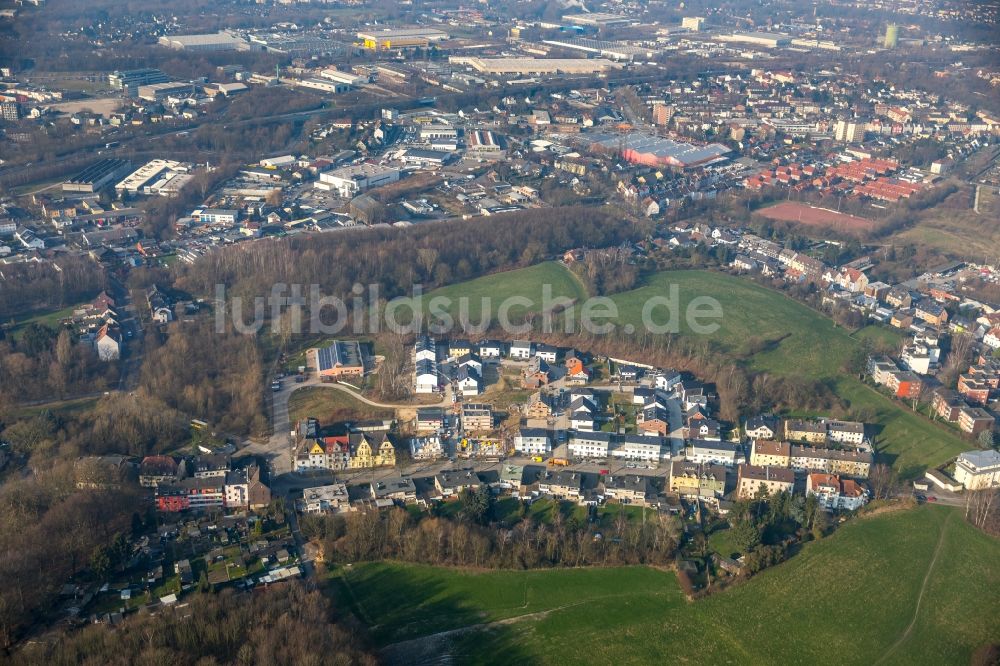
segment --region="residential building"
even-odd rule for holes
[[[754,440],[751,445],[750,462],[751,465],[762,466],[788,467],[790,464],[790,458],[791,446],[788,442],[763,440]]]
[[[440,437],[436,435],[422,437],[413,437],[409,441],[411,456],[414,460],[431,460],[443,458],[445,454]]]
[[[460,366],[455,376],[455,383],[459,392],[464,396],[478,396],[482,391],[482,381],[479,374],[475,368],[471,366]]]
[[[956,459],[954,478],[966,488],[971,490],[987,488],[1000,487],[1000,452],[992,449],[986,450],[973,450],[964,452]]]
[[[540,392],[536,392],[530,396],[528,401],[525,406],[524,411],[525,418],[532,419],[547,419],[553,415],[552,401],[551,397]]]
[[[381,500],[386,501],[408,503],[412,503],[417,501],[416,487],[412,479],[399,477],[392,477],[373,482],[370,484],[372,498],[377,502]]]
[[[514,360],[527,360],[531,358],[533,349],[533,344],[529,341],[515,341],[511,343],[508,356]]]
[[[514,440],[514,447],[517,452],[526,455],[543,455],[548,454],[551,450],[551,443],[546,431],[539,428],[521,428]]]
[[[715,499],[720,498],[725,494],[727,473],[726,467],[721,465],[703,464],[696,463],[689,460],[671,462],[669,485],[670,491],[688,498]]]
[[[859,446],[864,442],[865,434],[865,424],[858,422],[854,422],[834,420],[826,420],[827,432],[829,441],[837,443]]]
[[[112,361],[120,358],[123,344],[121,334],[118,328],[105,323],[98,332],[94,343],[100,360],[105,361]]]
[[[436,490],[443,497],[453,497],[458,495],[465,490],[474,490],[478,488],[480,484],[479,478],[472,468],[456,470],[443,470],[434,476],[434,485]]]
[[[139,473],[139,482],[142,487],[150,488],[154,488],[163,483],[172,483],[177,477],[178,466],[176,461],[172,457],[163,455],[146,456],[140,464]]]
[[[338,437],[308,438],[304,439],[300,445],[293,462],[293,468],[296,472],[321,469],[338,471],[347,469],[350,461],[350,444],[348,436],[336,436]]]
[[[983,341],[984,344],[994,350],[1000,350],[1000,326],[995,326],[988,331],[984,336]]]
[[[465,431],[485,431],[492,430],[493,426],[493,415],[492,408],[489,404],[475,403],[463,403],[461,414],[462,426]]]
[[[743,462],[743,454],[739,445],[735,443],[716,441],[690,440],[685,451],[685,457],[688,461],[699,464],[715,464],[727,466],[733,466]]]
[[[995,422],[995,417],[983,408],[982,407],[964,407],[959,410],[958,423],[959,429],[968,434],[974,437],[985,431],[989,431],[993,429]]]
[[[349,469],[367,468],[381,466],[394,466],[396,462],[395,449],[384,432],[380,436],[368,433],[350,433],[349,438],[351,456],[348,465]]]
[[[615,500],[622,504],[645,506],[651,490],[649,478],[644,476],[626,474],[624,475],[609,476],[604,479],[604,494],[608,499]]]
[[[932,402],[932,408],[937,416],[948,422],[957,422],[962,408],[968,405],[961,396],[956,392],[950,389],[941,388],[934,392]]]
[[[438,407],[429,407],[425,408],[419,408],[417,411],[416,426],[418,431],[437,431],[445,426],[445,414],[443,409]]]
[[[601,432],[577,431],[572,433],[569,441],[568,448],[571,456],[578,458],[607,458],[611,447],[612,436],[611,433]]]
[[[785,438],[794,441],[802,441],[812,443],[826,443],[828,435],[825,423],[821,422],[797,420],[789,420],[785,422]]]
[[[747,420],[744,427],[747,438],[754,440],[772,440],[778,435],[779,431],[777,418],[769,415],[759,415]]]
[[[436,392],[439,387],[439,381],[436,361],[421,359],[416,361],[415,365],[414,376],[415,392],[419,394],[428,394]]]
[[[662,453],[662,439],[657,436],[623,434],[612,437],[611,455],[616,458],[635,461],[658,462]]]
[[[749,499],[755,497],[762,489],[772,496],[779,492],[792,492],[794,485],[794,473],[791,469],[774,467],[761,467],[743,464],[737,468],[737,497],[741,499]]]
[[[332,484],[307,488],[303,490],[302,498],[295,501],[296,510],[304,514],[337,513],[350,511],[350,502],[346,484],[338,482]]]
[[[797,471],[815,471],[860,478],[865,478],[869,476],[873,458],[870,452],[858,450],[832,449],[792,444],[791,448],[790,463],[791,468]]]
[[[915,317],[929,324],[938,326],[942,325],[948,321],[948,313],[943,306],[933,301],[925,299],[917,304],[915,308]]]
[[[853,511],[862,507],[868,500],[868,492],[861,484],[851,479],[842,480],[836,475],[817,473],[807,475],[806,481],[806,495],[813,495],[817,498],[819,505],[825,509],[833,511]]]
[[[164,512],[174,512],[186,510],[203,510],[223,507],[225,498],[225,477],[209,477],[205,478],[188,478],[169,484],[158,485],[155,492],[156,496],[157,509]]]
[[[988,401],[993,388],[989,382],[981,378],[970,369],[970,372],[960,375],[958,380],[957,389],[958,393],[962,395],[967,402],[976,405],[986,405]]]
[[[889,373],[886,380],[885,385],[896,397],[906,400],[913,400],[918,399],[923,389],[924,384],[922,379],[917,373],[909,371],[896,370]]]
[[[488,358],[497,359],[504,355],[506,348],[505,343],[499,341],[489,340],[483,340],[478,345],[478,351],[481,358]]]

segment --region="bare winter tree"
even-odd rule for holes
[[[896,473],[890,466],[883,463],[880,463],[873,466],[869,477],[869,483],[872,489],[872,499],[887,499],[891,497],[896,488],[898,480]]]
[[[969,357],[973,340],[972,336],[965,333],[952,337],[950,352],[942,372],[942,381],[945,385],[949,385],[956,381],[959,374],[964,371]]]
[[[993,534],[1000,533],[1000,526],[995,516],[994,508],[997,503],[997,499],[1000,494],[1000,489],[996,488],[982,488],[984,489],[969,490],[966,494],[965,518],[976,527]]]

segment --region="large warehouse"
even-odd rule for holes
[[[719,35],[715,38],[721,41],[754,45],[769,48],[773,48],[789,46],[791,42],[791,36],[774,33],[752,32],[746,33],[736,33]]]
[[[105,158],[87,167],[64,183],[62,187],[63,192],[96,193],[116,182],[132,170],[130,162],[123,159]]]
[[[706,166],[724,161],[731,149],[721,144],[715,143],[704,145],[697,145],[648,134],[634,133],[624,136],[596,133],[585,136],[592,146],[604,150],[621,151],[623,159],[633,163],[654,167],[668,167],[678,169],[687,169]]]
[[[433,28],[397,28],[389,29],[358,32],[357,37],[361,39],[365,48],[376,50],[386,50],[398,48],[426,47],[431,43],[447,40],[449,36],[446,32]]]
[[[622,41],[606,41],[580,38],[582,39],[559,39],[543,40],[543,43],[562,48],[598,54],[603,57],[618,61],[631,61],[636,59],[645,60],[652,58],[656,54],[656,50],[639,46],[635,46]]]
[[[626,26],[632,24],[632,19],[621,15],[606,13],[591,12],[578,14],[566,15],[562,16],[563,21],[574,24],[600,28]]]
[[[249,50],[249,44],[244,40],[228,32],[220,32],[209,34],[196,34],[163,36],[159,38],[159,44],[176,50],[197,51],[218,51]]]
[[[498,75],[507,74],[522,75],[545,74],[589,74],[603,72],[622,66],[604,58],[546,58],[512,57],[486,58],[454,56],[449,58],[450,63],[458,65],[467,65],[479,72]]]
[[[363,163],[362,164],[346,166],[326,172],[320,174],[319,181],[314,185],[317,189],[335,191],[344,198],[350,198],[368,189],[385,185],[398,181],[401,173],[398,169],[373,164]]]

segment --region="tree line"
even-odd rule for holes
[[[541,210],[526,210],[492,217],[487,221],[448,221],[400,229],[384,227],[320,234],[298,235],[281,240],[240,244],[216,252],[191,265],[176,265],[178,287],[195,294],[214,295],[216,284],[226,284],[228,295],[248,297],[268,295],[274,283],[317,284],[324,294],[347,298],[355,284],[378,284],[385,299],[409,294],[412,286],[420,283],[426,290],[493,272],[531,265],[575,247],[609,247],[640,236],[642,230],[628,220],[616,218],[599,209],[573,207]]]
[[[56,329],[34,322],[25,327],[18,336],[0,340],[0,412],[3,406],[31,400],[53,400],[67,395],[87,393],[103,390],[118,381],[119,371],[118,362],[101,362],[92,346],[75,338],[67,328]]]
[[[66,307],[92,297],[108,286],[107,276],[101,266],[85,257],[77,256],[67,256],[54,263],[40,263],[28,262],[4,266],[0,284],[0,321],[7,321],[15,316],[30,310],[60,308]]]
[[[303,534],[322,543],[326,560],[330,562],[372,561],[389,559],[434,565],[466,566],[494,569],[527,569],[594,565],[607,566],[633,564],[669,565],[674,562],[682,531],[678,518],[651,511],[645,521],[630,520],[624,510],[615,516],[609,530],[571,515],[567,517],[555,505],[548,523],[529,512],[528,503],[520,502],[512,514],[499,517],[495,499],[487,487],[474,491],[464,490],[460,497],[461,510],[451,515],[445,512],[413,514],[401,508],[336,515],[304,516],[300,522]]]
[[[189,666],[224,663],[241,665],[290,663],[308,665],[322,664],[371,666],[379,662],[362,640],[350,621],[338,617],[329,601],[319,591],[309,590],[298,581],[273,585],[261,593],[236,593],[229,589],[217,594],[194,595],[180,607],[167,607],[154,614],[141,614],[128,618],[121,626],[92,625],[75,632],[59,635],[54,640],[33,642],[14,653],[11,660],[13,664],[51,664],[55,666],[82,664],[107,664],[111,666],[130,666],[134,664],[170,664]]]
[[[128,516],[142,508],[138,494],[129,489],[81,490],[76,487],[74,465],[67,461],[36,472],[33,476],[8,479],[0,489],[0,645],[8,647],[36,622],[47,622],[57,605],[56,601],[64,583],[89,565],[91,555],[98,546],[112,542],[117,534],[129,528]]]
[[[145,394],[182,413],[207,420],[223,431],[242,434],[266,434],[268,427],[264,412],[264,366],[255,337],[237,334],[230,328],[223,331],[216,331],[211,320],[199,319],[192,322],[175,322],[169,325],[165,334],[151,329],[146,336],[146,348],[139,385]]]

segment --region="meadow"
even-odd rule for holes
[[[527,268],[492,274],[465,282],[437,289],[425,295],[423,299],[424,312],[428,313],[431,299],[449,299],[450,305],[441,300],[441,310],[445,311],[457,321],[461,313],[460,300],[465,299],[468,304],[466,311],[469,320],[473,325],[481,323],[485,315],[495,320],[503,300],[515,296],[529,299],[531,304],[512,303],[508,311],[508,320],[515,324],[521,323],[527,315],[542,313],[543,285],[549,285],[551,297],[569,299],[575,302],[587,298],[587,293],[581,281],[561,264],[554,262],[545,262]],[[484,314],[485,304],[490,305]]]
[[[644,304],[653,296],[669,296],[671,287],[676,286],[679,297],[679,335],[696,336],[682,316],[694,297],[711,296],[721,305],[722,319],[704,321],[719,324],[718,330],[705,337],[721,352],[743,360],[751,370],[789,377],[794,376],[826,382],[855,411],[864,410],[877,425],[876,444],[881,454],[907,478],[919,477],[927,467],[940,465],[970,446],[955,431],[930,420],[869,387],[844,369],[846,363],[859,349],[864,337],[892,344],[901,338],[890,329],[869,327],[852,334],[831,319],[785,295],[741,278],[711,271],[687,270],[660,272],[646,278],[641,287],[612,296],[618,311],[617,325],[643,331],[642,312]],[[483,296],[491,296],[494,304],[512,295],[524,295],[540,304],[541,284],[552,284],[552,293],[581,301],[587,297],[582,285],[563,265],[549,261],[532,267],[488,276],[435,291],[427,296],[469,297],[471,306],[476,306]],[[654,311],[655,323],[666,322],[666,308]],[[470,308],[476,322],[480,310]],[[570,310],[578,318],[577,307]]]
[[[640,288],[613,297],[619,309],[619,322],[641,328],[643,304],[652,296],[668,294],[672,284],[678,287],[682,312],[696,296],[708,296],[719,301],[723,315],[718,321],[719,329],[708,337],[726,352],[745,358],[751,370],[783,376],[796,376],[830,383],[838,396],[847,401],[852,409],[869,411],[880,430],[875,437],[879,452],[907,478],[920,476],[927,467],[940,465],[969,447],[969,443],[941,424],[932,421],[880,393],[845,371],[845,363],[858,351],[862,338],[891,342],[896,336],[887,329],[866,328],[853,334],[825,316],[783,294],[734,276],[708,271],[668,271],[655,274]],[[748,354],[751,339],[764,351]],[[682,319],[681,335],[695,335]]]
[[[333,388],[320,386],[311,386],[298,389],[289,398],[288,404],[289,412],[289,422],[294,423],[307,417],[316,417],[322,425],[344,420],[393,418],[393,411],[370,406],[354,398],[347,393]]]
[[[417,663],[446,653],[459,663],[653,663],[669,658],[695,664],[718,663],[908,663],[967,664],[974,649],[1000,635],[1000,599],[993,593],[1000,582],[1000,543],[967,525],[957,509],[926,506],[855,519],[822,541],[808,543],[797,556],[737,586],[691,603],[683,598],[673,573],[641,567],[482,572],[389,563],[356,564],[333,571],[329,590],[364,623],[390,663]]]

